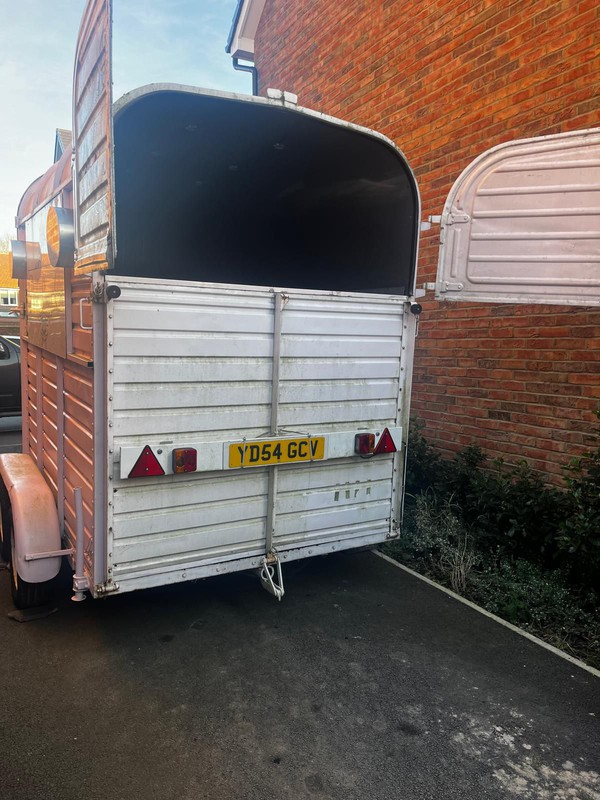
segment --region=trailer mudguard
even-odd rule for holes
[[[52,579],[59,573],[61,557],[54,557],[31,560],[25,560],[26,555],[53,552],[61,549],[61,539],[56,506],[52,492],[30,455],[9,453],[0,455],[0,476],[8,493],[12,516],[17,573],[22,580],[31,583],[41,583]]]

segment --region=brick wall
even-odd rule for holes
[[[323,0],[267,0],[255,45],[261,94],[270,86],[298,93],[300,104],[377,129],[400,145],[416,174],[421,193],[423,218],[441,212],[446,196],[462,169],[483,151],[503,141],[598,126],[600,122],[600,53],[599,42],[600,6],[596,1],[484,0],[416,2],[412,0],[345,0],[344,4]],[[562,465],[593,443],[594,411],[600,404],[600,313],[589,308],[447,304],[424,301],[415,364],[413,411],[426,422],[427,435],[448,454],[469,443],[478,443],[490,454],[514,462],[524,458],[551,480],[558,480]],[[422,236],[418,282],[434,278],[437,262],[437,231]]]

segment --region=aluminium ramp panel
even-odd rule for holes
[[[109,575],[122,591],[176,582],[258,565],[265,552],[270,468],[227,469],[223,443],[263,437],[270,431],[273,366],[274,294],[268,290],[115,277],[110,280],[122,288],[121,298],[109,304],[108,362],[109,440]],[[401,363],[405,316],[403,299],[290,290],[282,315],[279,410],[279,436],[320,435],[400,425],[399,395],[408,370]],[[402,473],[400,453],[369,459],[354,457],[278,467],[274,544],[283,559],[378,543],[398,527]],[[194,444],[200,454],[211,449],[223,454],[218,470],[129,480],[120,459],[149,445],[157,452]]]
[[[85,6],[78,37],[75,60],[73,87],[74,204],[76,244],[76,272],[86,272],[112,267],[113,254],[111,250],[115,247],[113,223],[113,173],[112,150],[113,135],[111,39],[112,35],[112,0],[88,0]]]
[[[437,299],[495,302],[567,304],[589,306],[600,305],[600,128],[506,143],[492,148],[469,165],[455,183],[448,197],[443,213],[436,293]]]

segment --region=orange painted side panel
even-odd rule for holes
[[[23,416],[27,424],[23,425],[23,450],[30,453],[52,491],[59,510],[59,521],[67,546],[74,546],[76,538],[76,525],[74,489],[79,487],[82,492],[86,541],[85,571],[91,583],[93,572],[94,504],[93,431],[93,372],[91,368],[54,355],[32,345],[24,339],[22,345],[24,400]],[[91,362],[91,339],[88,357]]]
[[[92,290],[92,281],[90,275],[73,276],[70,286],[71,328],[72,346],[72,352],[78,357],[86,361],[92,361],[92,333],[90,329],[92,324],[92,305],[89,298]]]
[[[66,361],[63,372],[63,393],[64,401],[63,424],[64,459],[64,524],[66,537],[74,544],[76,536],[74,489],[79,487],[82,491],[84,520],[84,526],[86,537],[86,572],[91,579],[93,572],[94,504],[93,431],[93,370]]]

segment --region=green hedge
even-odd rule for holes
[[[510,467],[501,461],[489,462],[477,446],[466,447],[451,460],[444,460],[425,438],[422,425],[413,420],[408,444],[405,517],[402,537],[386,546],[387,552],[407,564],[445,584],[497,614],[600,666],[600,623],[598,593],[600,586],[600,446],[583,457],[573,459],[566,469],[563,489],[550,487],[524,463]]]

